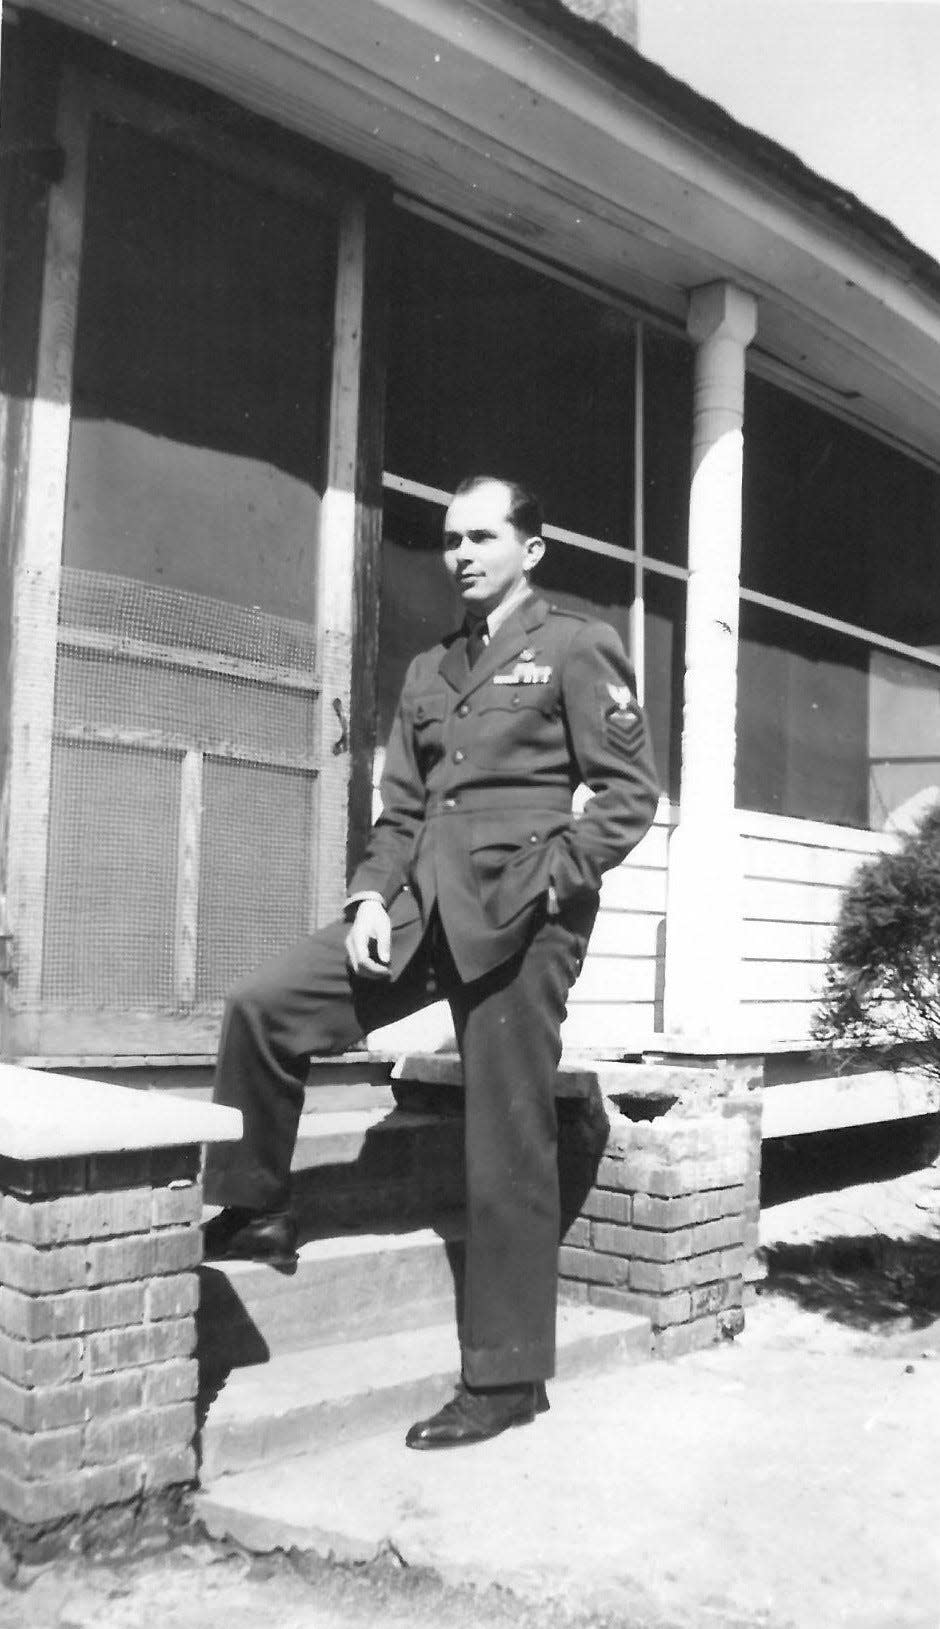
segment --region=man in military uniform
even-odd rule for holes
[[[310,1056],[348,1048],[367,1033],[444,996],[450,1004],[464,1072],[467,1215],[461,1382],[452,1402],[408,1432],[407,1445],[421,1450],[477,1442],[531,1419],[544,1404],[544,1381],[553,1374],[559,1217],[555,1083],[567,994],[580,969],[597,909],[601,875],[634,848],[650,825],[658,798],[654,768],[629,662],[612,626],[544,603],[528,582],[544,551],[538,502],[523,487],[494,477],[473,477],[458,487],[444,522],[443,558],[466,612],[461,630],[411,662],[387,749],[381,792],[382,812],[349,889],[345,917],[268,963],[233,991],[223,1023],[216,1098],[243,1111],[243,1141],[209,1154],[206,1197],[226,1206],[206,1227],[206,1258],[245,1257],[281,1262],[294,1258],[297,1234],[289,1206],[290,1167]],[[572,792],[584,782],[593,794],[579,818],[572,815]]]

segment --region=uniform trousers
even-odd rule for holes
[[[344,953],[348,924],[339,920],[263,965],[235,988],[227,1004],[221,1037],[215,1100],[243,1112],[243,1141],[208,1150],[205,1191],[208,1202],[267,1210],[289,1207],[291,1164],[310,1056],[343,1051],[365,1034],[444,997],[451,1008],[464,1073],[467,1224],[463,1305],[460,1326],[463,1377],[469,1385],[495,1386],[549,1378],[554,1371],[559,1203],[555,1085],[567,995],[581,965],[591,923],[547,918],[540,907],[522,952],[478,981],[460,982],[437,914],[400,977],[391,983],[352,976]]]

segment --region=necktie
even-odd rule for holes
[[[468,667],[472,668],[484,649],[486,626],[485,620],[481,620],[470,629],[467,636],[465,649]]]

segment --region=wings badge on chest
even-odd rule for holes
[[[511,672],[495,674],[493,678],[494,685],[506,686],[529,685],[545,685],[551,682],[553,668],[549,664],[541,665],[534,661],[535,652],[524,648]]]

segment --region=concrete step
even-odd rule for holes
[[[463,1203],[463,1117],[452,1113],[410,1112],[398,1108],[389,1091],[376,1105],[345,1109],[309,1107],[302,1113],[292,1167],[294,1206],[304,1232],[321,1234],[331,1229],[360,1225],[365,1214],[372,1220],[425,1218]]]
[[[228,1495],[237,1492],[239,1472],[300,1455],[321,1453],[329,1448],[398,1427],[404,1432],[412,1420],[434,1411],[450,1395],[460,1368],[455,1320],[450,1320],[379,1336],[283,1354],[252,1367],[233,1370],[220,1391],[203,1401],[207,1411],[201,1439],[201,1518],[221,1525]],[[650,1326],[645,1318],[563,1302],[558,1314],[558,1380],[645,1359],[650,1355]]]
[[[201,1290],[197,1321],[199,1362],[203,1375],[210,1381],[234,1368],[256,1364],[275,1354],[376,1335],[454,1316],[462,1264],[462,1215],[451,1211],[436,1219],[432,1226],[383,1230],[365,1228],[307,1240],[301,1246],[296,1271],[287,1273],[262,1264],[246,1262],[205,1264],[200,1270]]]
[[[562,1057],[557,1076],[556,1097],[561,1100],[581,1100],[592,1097],[598,1090],[614,1099],[662,1110],[680,1098],[700,1096],[718,1078],[714,1068],[656,1060],[632,1060],[596,1053],[566,1051]],[[452,1094],[461,1092],[463,1080],[461,1060],[456,1052],[414,1053],[400,1055],[391,1068],[391,1077],[398,1101],[424,1108],[433,1108],[437,1092],[440,1103],[448,1103]]]

